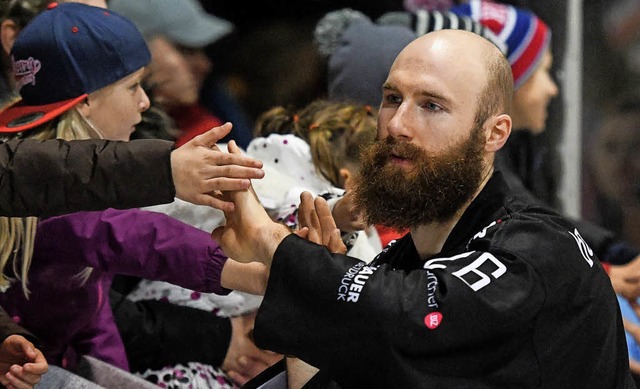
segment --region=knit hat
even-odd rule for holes
[[[0,113],[0,132],[20,132],[40,125],[62,114],[86,98],[88,94],[107,86],[142,68],[150,62],[151,56],[142,36],[130,21],[109,10],[78,3],[52,3],[47,10],[38,15],[20,32],[11,51],[14,73],[21,100]]]
[[[366,105],[379,106],[382,99],[382,86],[396,57],[404,47],[418,36],[441,29],[462,29],[475,32],[497,43],[495,36],[481,25],[467,17],[459,17],[454,14],[445,12],[420,10],[415,13],[405,12],[391,12],[383,15],[374,22],[361,12],[348,8],[327,13],[316,25],[315,39],[319,52],[328,57],[328,98],[334,100],[347,100]]]
[[[230,22],[214,16],[205,11],[198,0],[109,0],[109,8],[132,20],[140,30],[144,36],[148,38],[160,35],[164,36],[173,42],[186,47],[195,48],[200,48],[210,45],[231,33],[234,29],[234,25]]]
[[[485,0],[470,0],[469,2],[452,8],[451,12],[461,15],[469,16],[494,32],[507,46],[507,57],[512,69],[515,90],[519,88],[531,75],[538,68],[539,63],[550,44],[551,32],[546,24],[531,12],[508,5]]]
[[[429,11],[422,9],[412,12],[408,12],[396,11],[385,13],[376,20],[376,23],[380,25],[396,25],[405,26],[410,29],[418,36],[434,31],[446,29],[458,29],[472,32],[489,40],[493,43],[506,55],[506,47],[504,43],[500,41],[493,32],[479,23],[469,17],[462,15],[457,15],[451,12]]]
[[[444,11],[449,9],[455,4],[453,0],[403,0],[403,8],[407,11],[412,12],[416,12],[420,10],[433,10]]]

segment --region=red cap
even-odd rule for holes
[[[77,104],[85,99],[89,95],[85,94],[78,97],[71,99],[49,104],[31,106],[25,105],[20,101],[5,108],[0,114],[0,133],[11,133],[24,131],[33,128],[49,121],[59,116]]]

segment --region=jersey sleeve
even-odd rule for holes
[[[450,351],[471,345],[488,344],[497,348],[502,347],[500,340],[505,333],[527,332],[527,326],[543,304],[544,292],[537,274],[527,263],[507,253],[471,251],[448,258],[437,258],[424,262],[424,267],[409,271],[392,269],[389,265],[371,266],[349,257],[329,253],[327,249],[291,235],[282,242],[275,254],[265,297],[257,318],[255,336],[259,346],[289,355],[295,355],[317,367],[338,370],[345,365],[353,366],[354,349],[365,367],[395,355],[400,358],[409,355],[446,355]],[[505,352],[516,352],[514,344],[504,345]],[[477,365],[492,364],[491,360],[479,360]],[[493,353],[501,359],[509,356]]]

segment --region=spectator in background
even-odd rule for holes
[[[144,67],[151,58],[142,38],[133,24],[116,14],[93,7],[76,4],[63,4],[53,8],[31,22],[19,36],[12,50],[18,72],[22,102],[2,112],[2,132],[44,138],[57,136],[72,139],[98,137],[127,140],[140,116],[140,112],[147,108],[149,101],[139,87]],[[33,287],[46,285],[56,279],[51,273],[63,274],[74,269],[73,261],[80,258],[73,255],[64,255],[66,266],[47,266],[47,256],[57,250],[41,250],[39,245],[55,244],[55,238],[82,246],[82,239],[63,240],[66,220],[72,228],[66,233],[82,235],[74,228],[82,225],[90,230],[95,226],[89,220],[98,216],[96,227],[111,224],[129,227],[141,222],[151,224],[147,228],[141,227],[134,230],[145,235],[147,230],[159,228],[156,237],[163,240],[161,229],[186,228],[181,222],[148,213],[124,212],[104,213],[77,214],[47,219],[37,224],[39,232],[34,251]],[[56,320],[49,322],[69,326],[63,333],[52,331],[38,331],[41,336],[47,335],[50,354],[58,356],[67,351],[59,345],[69,341],[78,353],[94,353],[121,367],[126,367],[119,341],[105,299],[98,297],[97,303],[89,297],[102,320],[88,325],[100,329],[83,339],[77,323],[87,320],[86,313],[71,309],[66,313],[72,316],[69,320]],[[98,263],[93,263],[95,270],[86,275],[85,284],[80,282],[80,289],[86,288],[89,296],[95,296],[96,289],[109,288],[109,271],[137,273],[135,262],[122,262],[120,257],[113,257],[109,248],[118,242],[125,251],[135,249],[125,241],[114,237],[110,239],[102,259],[114,261],[107,271]],[[26,274],[32,255],[30,248],[34,240],[32,233],[4,240],[3,246],[18,250],[24,266],[19,276],[26,294]],[[27,313],[35,312],[39,317],[47,312],[55,316],[56,310],[20,310],[21,293],[12,288],[3,297],[11,295],[13,299],[4,301],[16,312],[20,311],[26,325],[37,328],[38,320],[30,320]],[[32,221],[11,220],[9,231],[32,230],[23,226],[36,226]],[[40,295],[36,293],[29,303],[53,308],[55,304],[46,304],[37,297],[46,299],[48,294]],[[71,282],[62,292],[72,301],[78,286]],[[163,252],[159,248],[156,252],[133,256],[138,259],[149,258]],[[144,274],[159,275],[158,268],[144,266]],[[207,246],[214,243],[205,236],[203,253],[215,253]],[[203,232],[187,227],[185,232],[202,237]],[[58,88],[63,76],[71,88]],[[94,241],[90,251],[100,251],[99,241]],[[58,229],[57,233],[48,234],[42,231],[48,228]],[[58,27],[59,34],[41,33]],[[165,250],[173,245],[167,242],[161,247]],[[186,256],[197,261],[198,255],[190,254]],[[43,278],[37,277],[42,272],[51,272]],[[144,247],[142,236],[136,243]],[[191,238],[195,249],[198,239]],[[196,282],[200,274],[189,278]],[[84,256],[84,260],[91,262],[90,256]],[[90,302],[78,305],[88,307]],[[119,229],[106,229],[112,233]],[[168,236],[181,236],[174,232]],[[136,234],[125,233],[130,238]],[[74,255],[82,255],[79,249]],[[193,266],[195,272],[201,266]],[[130,222],[122,221],[132,217]]]
[[[595,200],[598,209],[597,218],[599,223],[621,235],[636,246],[640,246],[640,108],[640,98],[626,96],[611,106],[600,121],[597,129],[588,140],[587,176],[593,183],[596,191]]]
[[[261,201],[274,220],[281,221],[293,229],[298,227],[298,208],[301,193],[307,191],[328,200],[332,206],[332,212],[349,254],[368,263],[383,249],[375,228],[367,226],[353,207],[351,192],[354,178],[360,169],[359,152],[374,141],[378,110],[367,105],[318,99],[297,111],[278,106],[261,114],[256,124],[256,136],[247,149],[247,155],[263,161],[266,170],[265,179],[254,186]],[[281,189],[281,181],[288,184]]]
[[[152,97],[170,115],[180,133],[176,144],[180,145],[197,135],[202,133],[227,121],[232,121],[234,128],[227,139],[234,139],[241,148],[246,147],[251,138],[251,126],[238,103],[218,85],[214,83],[205,84],[216,66],[206,52],[217,45],[224,45],[225,40],[233,38],[234,28],[233,24],[205,12],[197,0],[112,0],[108,3],[109,8],[132,20],[144,35],[152,54],[152,61],[148,70],[148,81]]]

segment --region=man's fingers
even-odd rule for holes
[[[304,239],[308,239],[309,229],[308,227],[304,227],[300,228],[294,232],[296,235]]]
[[[307,239],[312,242],[319,244],[322,244],[322,235],[321,226],[315,208],[313,196],[310,192],[303,192],[300,196],[301,202],[298,211],[298,217],[299,227],[308,227]]]
[[[332,234],[336,228],[335,220],[334,220],[327,202],[324,198],[319,196],[315,199],[314,204],[322,237],[322,244],[328,247],[330,243]]]
[[[310,213],[312,210],[312,197],[311,193],[307,192],[302,192],[300,195],[300,204],[298,210],[298,225],[301,227],[309,227],[309,221]]]
[[[327,246],[332,253],[337,253],[344,254],[347,252],[347,248],[342,239],[341,235],[341,231],[337,228],[335,228],[330,235],[329,241]]]

